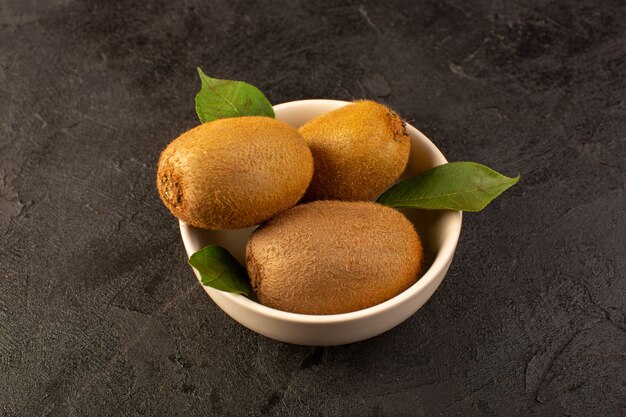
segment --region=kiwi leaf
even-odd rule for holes
[[[196,112],[200,120],[204,123],[223,118],[246,116],[265,116],[274,118],[275,115],[271,104],[259,89],[247,83],[240,81],[222,80],[209,77],[199,68],[197,68],[201,81],[201,89],[197,94],[195,100]]]
[[[209,245],[192,255],[189,259],[188,263],[197,270],[200,274],[202,284],[223,291],[249,295],[250,291],[249,279],[245,268],[225,249],[219,246]]]
[[[486,166],[472,162],[454,162],[441,165],[400,182],[384,193],[377,199],[379,203],[393,207],[409,207],[425,209],[448,209],[475,212],[480,211],[507,189],[518,182],[521,176],[510,178],[502,175]]]

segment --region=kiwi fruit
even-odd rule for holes
[[[309,146],[313,155],[315,168],[313,179],[305,196],[304,201],[323,200],[370,200],[378,196],[397,180],[404,170],[408,160],[410,148],[410,140],[403,121],[397,114],[384,105],[368,100],[361,100],[315,118],[298,129]]]
[[[246,263],[252,286],[260,302],[267,306],[289,312],[308,314],[334,314],[355,311],[378,304],[395,296],[416,282],[422,266],[423,252],[419,237],[410,221],[397,210],[372,202],[316,201],[295,206],[256,229],[251,236],[246,246]]]
[[[242,228],[260,223],[295,205],[305,192],[313,174],[313,161],[311,153],[305,142],[296,129],[283,122],[271,118],[254,116],[221,119],[200,125],[186,132],[170,143],[161,154],[158,164],[157,177],[157,186],[162,201],[174,216],[196,227],[216,230]]]

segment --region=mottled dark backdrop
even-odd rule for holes
[[[1,0],[0,9],[0,415],[25,415],[432,416],[615,416],[626,413],[626,244],[625,209],[626,111],[626,10],[624,1],[455,1],[289,1],[157,1]],[[389,104],[435,141],[451,160],[477,160],[511,176],[521,172],[523,181],[481,213],[466,215],[458,252],[448,276],[431,301],[409,320],[386,334],[358,344],[325,349],[285,345],[254,334],[225,316],[202,291],[186,262],[176,222],[158,200],[154,182],[156,160],[161,149],[179,133],[197,124],[192,101],[199,84],[194,68],[200,64],[212,76],[245,80],[259,86],[274,103],[305,98],[372,98]]]

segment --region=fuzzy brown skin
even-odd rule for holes
[[[223,119],[203,124],[186,132],[169,144],[160,156],[157,175],[157,185],[161,199],[174,216],[194,226],[216,230],[242,228],[257,224],[293,206],[303,195],[313,175],[313,162],[310,150],[297,130],[287,124],[268,117],[239,117]]]
[[[410,148],[410,141],[401,118],[389,108],[373,101],[363,100],[351,104],[316,118],[303,125],[299,130],[309,146],[313,155],[315,166],[314,177],[304,199],[306,201],[330,199],[343,200],[371,200],[386,190],[401,175],[407,164]]]
[[[260,302],[265,305],[285,311],[307,314],[331,314],[351,312],[378,304],[395,296],[416,282],[421,269],[423,252],[420,240],[411,222],[397,210],[371,202],[316,201],[294,207],[263,225],[252,234],[246,248],[247,266],[252,285]]]

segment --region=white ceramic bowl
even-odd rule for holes
[[[321,346],[345,344],[362,340],[378,335],[398,325],[412,315],[431,297],[442,281],[452,261],[461,230],[462,216],[461,211],[433,211],[406,209],[402,212],[413,222],[421,238],[425,250],[426,262],[423,274],[416,283],[400,294],[376,306],[349,313],[330,315],[308,315],[285,312],[264,306],[249,298],[203,286],[206,292],[221,309],[238,322],[256,332],[277,340],[296,344]],[[188,257],[208,244],[223,246],[245,265],[245,247],[248,237],[254,228],[224,231],[209,231],[190,226],[181,221],[180,230]],[[300,100],[274,106],[276,118],[298,127],[315,117],[350,103],[336,100]],[[411,176],[447,161],[434,144],[414,127],[407,125],[407,131],[411,138],[411,151],[404,177]],[[199,273],[194,270],[199,280]]]

